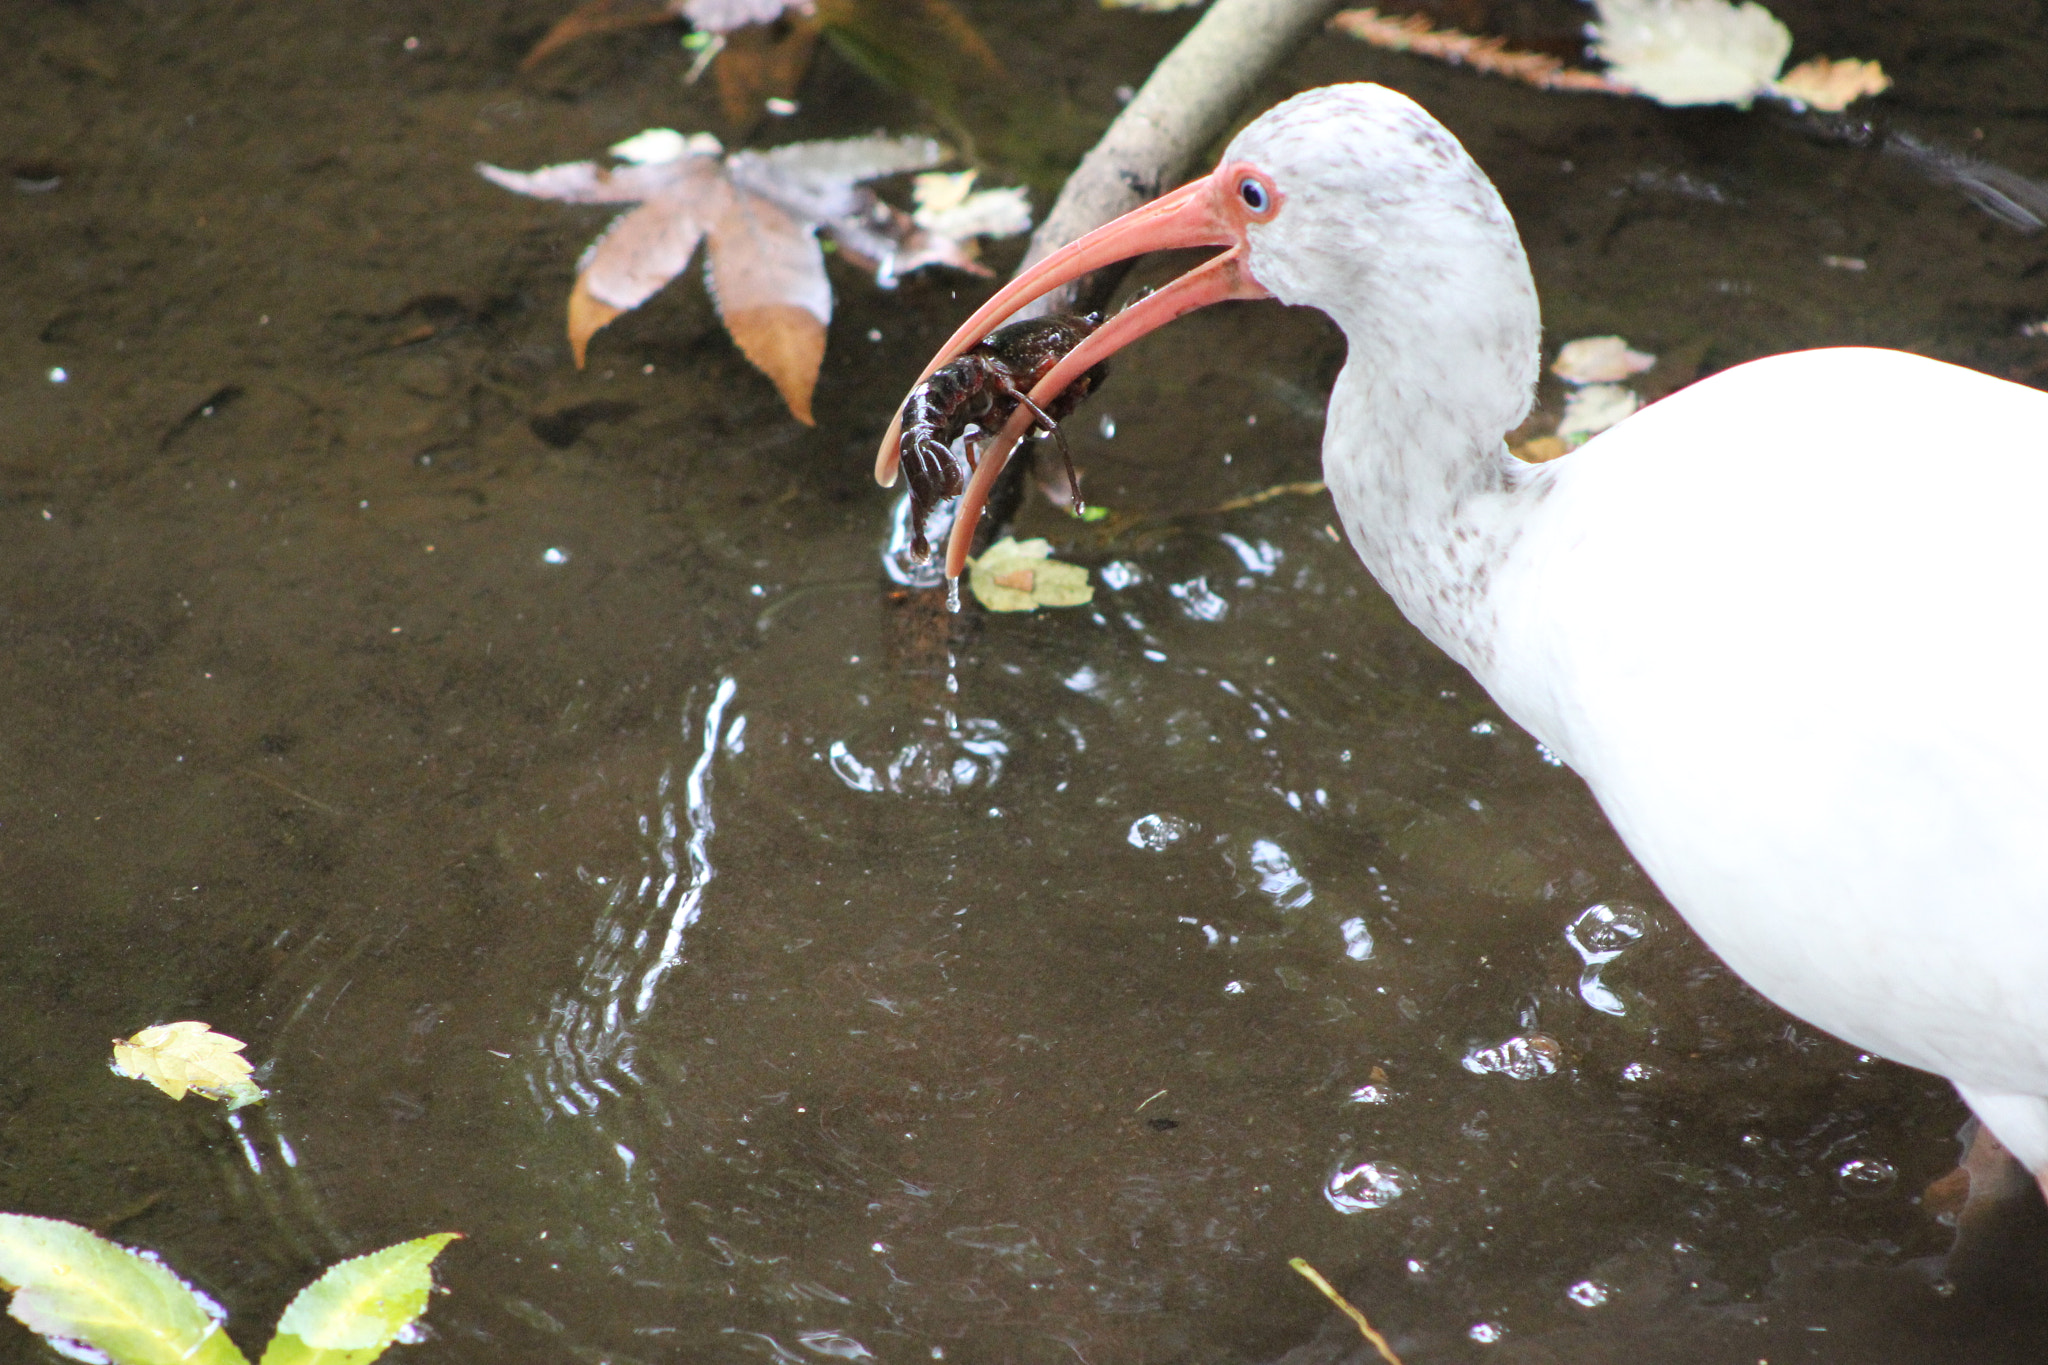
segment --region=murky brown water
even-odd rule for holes
[[[513,199],[469,170],[580,158],[647,125],[716,126],[668,31],[591,42],[535,81],[511,68],[561,5],[97,3],[16,5],[4,25],[10,323],[0,334],[0,910],[10,971],[0,1011],[0,1207],[96,1223],[163,1255],[230,1306],[248,1345],[319,1263],[409,1235],[459,1228],[420,1358],[455,1361],[906,1360],[1131,1362],[1366,1359],[1359,1339],[1285,1265],[1303,1255],[1355,1294],[1412,1365],[1425,1361],[1926,1362],[2040,1359],[2048,1321],[2038,1270],[1994,1263],[1940,1292],[1941,1229],[1916,1197],[1951,1162],[1962,1108],[1937,1081],[1858,1056],[1766,1007],[1715,964],[1632,867],[1584,792],[1398,618],[1307,496],[1214,510],[1259,488],[1316,477],[1321,394],[1341,355],[1321,318],[1262,305],[1213,310],[1136,349],[1073,428],[1094,494],[1123,516],[1089,528],[1035,506],[1023,523],[1100,572],[1099,610],[953,622],[886,592],[875,557],[890,501],[866,473],[890,401],[983,286],[927,277],[887,295],[845,268],[814,431],[795,426],[686,281],[598,337],[587,373],[570,369],[559,316],[572,261],[603,215]],[[1358,77],[1399,85],[1446,119],[1500,183],[1529,240],[1554,339],[1614,330],[1667,357],[1665,384],[1757,354],[1830,341],[1895,344],[2039,382],[2048,347],[2019,326],[2048,314],[2048,248],[1887,160],[1812,141],[1767,113],[1683,112],[1533,93],[1323,38],[1268,93]],[[1800,51],[1881,58],[1901,123],[2021,170],[2048,174],[2048,46],[2037,5],[1784,5]],[[1184,23],[1071,3],[972,7],[1023,79],[968,120],[999,177],[1034,176],[1045,194]],[[108,1038],[188,1016],[250,1040],[275,1099],[238,1123],[107,1075]],[[920,111],[826,55],[778,138],[922,127]],[[1569,36],[1574,9],[1467,6],[1523,38]],[[41,1350],[4,1323],[5,1359]]]

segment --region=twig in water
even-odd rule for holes
[[[1297,1257],[1289,1259],[1289,1265],[1312,1284],[1355,1324],[1388,1365],[1403,1365],[1387,1341],[1370,1323],[1364,1313],[1349,1302],[1305,1259]]]

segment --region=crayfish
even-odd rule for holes
[[[926,519],[939,501],[962,494],[979,458],[979,446],[999,431],[1021,404],[1032,413],[1034,424],[1057,441],[1074,505],[1079,506],[1078,483],[1067,444],[1058,424],[1097,388],[1106,374],[1105,365],[1095,365],[1042,408],[1028,397],[1034,385],[1102,323],[1101,313],[1084,315],[1053,315],[1006,324],[930,376],[911,393],[903,408],[899,456],[911,495],[912,552],[920,564],[929,560],[930,548],[925,532]],[[970,424],[980,433],[961,442]],[[957,442],[965,454],[953,453]]]

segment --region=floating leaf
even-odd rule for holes
[[[1832,60],[1823,57],[1812,59],[1788,71],[1772,86],[1772,93],[1811,108],[1827,112],[1841,112],[1857,99],[1878,94],[1889,88],[1892,82],[1877,62],[1854,59]]]
[[[433,1287],[431,1264],[443,1248],[461,1234],[439,1233],[407,1241],[336,1264],[294,1297],[279,1320],[276,1333],[263,1354],[261,1365],[369,1365],[424,1313]]]
[[[1588,384],[1569,393],[1558,427],[1557,435],[1569,449],[1616,424],[1640,408],[1640,398],[1631,390],[1618,384]]]
[[[61,1353],[86,1360],[85,1349],[104,1354],[118,1365],[247,1365],[246,1358],[221,1328],[221,1314],[162,1264],[109,1241],[84,1228],[55,1219],[0,1212],[0,1287],[13,1292],[9,1314],[46,1338]]]
[[[1094,598],[1086,567],[1052,560],[1050,542],[1040,538],[1020,541],[1005,536],[969,565],[969,586],[977,600],[990,610],[1002,612],[1032,611],[1040,607],[1065,607],[1086,605]]]
[[[1656,364],[1656,356],[1632,350],[1623,338],[1611,335],[1576,339],[1563,345],[1551,367],[1554,374],[1571,384],[1616,383],[1648,370]]]
[[[125,1077],[145,1080],[179,1101],[189,1091],[227,1103],[231,1110],[262,1101],[266,1093],[251,1080],[253,1066],[239,1054],[246,1043],[211,1030],[207,1023],[184,1021],[145,1028],[131,1038],[114,1042],[111,1069]]]
[[[1770,89],[1792,47],[1792,35],[1782,22],[1754,0],[1736,6],[1721,0],[1595,0],[1599,18],[1589,29],[1595,54],[1609,64],[1608,77],[1668,106],[1686,106],[1725,103],[1744,107]]]
[[[807,424],[833,302],[817,232],[829,233],[847,257],[870,264],[883,285],[923,265],[942,264],[986,274],[973,258],[972,237],[1022,231],[1030,225],[1020,189],[967,195],[955,212],[968,214],[960,231],[934,230],[880,201],[862,182],[935,165],[947,154],[932,138],[882,136],[802,143],[726,156],[716,137],[653,128],[611,148],[626,164],[607,168],[592,162],[565,163],[523,173],[480,164],[481,175],[514,192],[568,203],[632,203],[583,254],[568,305],[568,333],[575,362],[581,369],[590,337],[623,313],[638,307],[686,269],[701,241],[706,245],[706,278],[720,316],[745,356],[774,381],[793,415]]]

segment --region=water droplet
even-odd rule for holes
[[[956,576],[949,576],[946,581],[947,603],[947,608],[950,613],[960,613],[961,607],[960,579]]]
[[[1136,565],[1127,561],[1116,560],[1103,565],[1096,573],[1101,582],[1112,590],[1122,590],[1143,582],[1146,578],[1144,571]]]
[[[1554,1040],[1544,1034],[1512,1037],[1495,1046],[1473,1048],[1462,1060],[1463,1068],[1474,1074],[1500,1074],[1516,1080],[1529,1080],[1556,1074],[1562,1060],[1562,1047]]]
[[[1504,1330],[1496,1325],[1488,1322],[1479,1322],[1470,1327],[1467,1334],[1470,1339],[1481,1344],[1492,1344],[1499,1341],[1504,1334]]]
[[[1347,1167],[1340,1166],[1327,1180],[1323,1192],[1327,1201],[1341,1213],[1350,1214],[1385,1207],[1409,1192],[1414,1183],[1413,1177],[1398,1167],[1368,1162]]]
[[[1628,1082],[1639,1082],[1647,1080],[1659,1074],[1656,1068],[1637,1062],[1633,1062],[1626,1065],[1621,1072],[1621,1079]]]
[[[1112,415],[1105,413],[1100,418],[1098,424],[1098,431],[1103,439],[1112,439],[1116,436],[1117,426],[1116,421]]]
[[[1348,1098],[1351,1103],[1374,1105],[1381,1105],[1389,1102],[1390,1094],[1383,1086],[1375,1084],[1366,1084],[1356,1089],[1349,1094]]]
[[[1497,733],[1497,728],[1491,721],[1481,720],[1470,727],[1470,733],[1480,736],[1489,736]]]
[[[566,564],[570,559],[570,553],[560,547],[548,547],[543,553],[541,557],[545,563],[552,565],[559,565]]]
[[[1863,1194],[1877,1193],[1890,1187],[1896,1179],[1896,1169],[1889,1163],[1878,1159],[1858,1158],[1844,1163],[1837,1171],[1838,1180],[1845,1189],[1852,1193]]]
[[[60,366],[51,368],[48,372],[48,381],[54,384],[66,383],[69,377],[67,370]]]
[[[1162,851],[1184,840],[1196,827],[1190,822],[1176,815],[1155,813],[1139,817],[1129,828],[1127,840],[1131,846],[1148,851]]]
[[[1578,1305],[1589,1308],[1600,1307],[1608,1301],[1609,1291],[1601,1285],[1591,1280],[1583,1280],[1570,1286],[1566,1292],[1569,1299]]]

